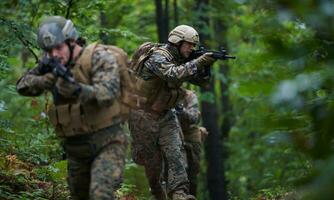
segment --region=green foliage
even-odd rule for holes
[[[230,133],[230,139],[226,144],[231,152],[227,175],[231,181],[231,195],[244,199],[248,198],[256,193],[261,194],[265,191],[266,198],[283,198],[280,194],[275,192],[277,185],[282,186],[278,191],[300,190],[298,197],[304,199],[327,199],[333,195],[330,191],[331,186],[330,181],[320,180],[320,176],[331,178],[328,171],[323,168],[316,167],[319,160],[326,165],[330,165],[332,153],[332,125],[329,125],[333,119],[332,110],[332,64],[332,40],[325,34],[333,34],[332,28],[323,26],[329,18],[323,17],[327,15],[324,6],[332,6],[332,3],[298,4],[281,1],[276,2],[268,1],[260,5],[255,2],[235,1],[233,12],[229,15],[232,20],[227,23],[231,25],[228,31],[229,46],[236,49],[238,58],[236,62],[231,63],[231,74],[232,84],[230,88],[236,116],[236,123]],[[314,15],[314,10],[318,11],[316,19],[318,24],[314,24],[314,19],[309,18]]]
[[[117,193],[120,196],[134,195],[138,200],[141,200],[152,199],[152,198],[148,189],[149,188],[148,184],[147,179],[145,175],[143,167],[131,162],[127,162],[125,169],[124,180],[121,189],[118,190]]]
[[[226,168],[226,175],[229,181],[229,192],[231,199],[329,199],[333,194],[333,122],[334,117],[333,98],[334,29],[333,22],[334,3],[330,1],[277,1],[213,0],[199,12],[193,12],[199,1],[179,1],[179,23],[193,25],[205,25],[201,32],[214,37],[217,21],[223,25],[225,35],[218,35],[214,38],[224,38],[225,41],[210,40],[207,45],[213,48],[226,43],[231,54],[236,55],[238,60],[226,62],[230,70],[230,74],[223,74],[215,67],[213,71],[216,85],[215,93],[200,93],[200,101],[217,102],[217,109],[221,110],[222,106],[219,100],[223,95],[228,95],[233,109],[234,123],[224,147],[228,149],[229,158]],[[35,32],[40,21],[47,15],[66,15],[69,10],[69,16],[73,20],[81,35],[90,42],[98,40],[123,47],[130,55],[143,41],[157,41],[154,4],[147,0],[133,1],[129,0],[95,1],[74,1],[68,10],[70,1],[60,0],[53,1],[37,0],[29,1],[0,1],[0,36],[0,128],[0,198],[9,199],[66,199],[66,162],[60,161],[62,152],[59,141],[55,136],[46,116],[45,109],[51,98],[47,95],[32,99],[19,96],[15,90],[15,82],[23,72],[34,65],[35,59],[30,50],[38,52]],[[121,197],[134,195],[141,199],[151,199],[142,167],[127,162],[124,183],[118,193]],[[205,172],[206,163],[203,159],[200,180],[200,199],[207,199]],[[9,167],[9,160],[14,158],[20,163],[33,164],[33,169]],[[220,82],[231,84],[222,95]],[[209,18],[210,24],[206,25],[203,21],[203,15]],[[224,119],[228,113],[220,113],[219,119]]]
[[[44,104],[44,99],[38,99],[18,98],[13,85],[9,85],[7,86],[3,86],[2,92],[0,96],[2,100],[2,109],[1,114],[4,118],[1,121],[0,129],[1,133],[1,140],[0,149],[8,154],[13,154],[18,156],[22,159],[36,164],[47,163],[51,161],[51,159],[59,159],[61,154],[61,150],[59,146],[59,142],[50,127],[49,123],[46,118],[45,112],[40,110],[39,106]],[[17,105],[22,105],[18,109]]]
[[[200,101],[204,101],[206,102],[213,103],[215,102],[214,95],[212,92],[205,92],[201,93],[201,96],[199,97]]]
[[[0,195],[1,199],[63,199],[67,199],[68,193],[66,189],[66,185],[64,180],[60,181],[52,179],[50,175],[53,172],[49,169],[44,167],[39,167],[28,164],[20,160],[14,155],[9,155],[5,156],[1,155],[0,166]]]

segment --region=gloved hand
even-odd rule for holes
[[[202,69],[206,66],[209,66],[213,64],[216,60],[216,59],[212,57],[212,53],[206,53],[204,54],[199,57],[195,59],[194,60],[193,62],[198,69]]]
[[[199,128],[201,135],[201,140],[202,142],[207,138],[209,133],[208,132],[206,128],[204,127],[199,127]]]
[[[36,76],[33,80],[35,86],[41,89],[51,89],[54,85],[54,84],[56,81],[56,77],[51,73],[47,73],[45,74],[40,76]]]
[[[80,94],[81,90],[81,88],[80,84],[76,83],[71,83],[61,78],[60,77],[56,84],[56,87],[60,95],[61,95],[66,98],[76,97]]]
[[[175,111],[177,116],[178,114],[178,116],[182,114],[184,110],[184,108],[183,104],[179,103],[175,106]]]

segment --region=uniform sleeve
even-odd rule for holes
[[[200,115],[198,99],[195,93],[193,92],[189,93],[187,93],[187,97],[186,95],[184,102],[183,100],[183,109],[179,116],[180,118],[181,123],[183,123],[191,125],[199,124],[200,120]]]
[[[80,94],[80,101],[84,103],[91,100],[96,100],[99,106],[108,106],[112,104],[114,100],[120,96],[120,79],[119,68],[118,63],[115,56],[114,56],[109,52],[102,48],[97,47],[95,51],[92,56],[92,85],[82,85],[82,89],[83,91],[81,96]]]
[[[178,65],[172,62],[165,56],[160,52],[156,51],[158,52],[154,52],[144,64],[150,70],[156,75],[162,79],[168,82],[177,83],[187,81],[191,79],[191,77],[197,73],[197,69],[195,65],[190,62],[188,62],[184,64]]]
[[[195,85],[202,87],[208,87],[209,83],[210,85],[211,74],[210,69],[203,69],[199,71],[198,72],[189,82]]]
[[[34,80],[37,76],[41,76],[40,71],[39,73],[38,67],[36,67],[28,71],[17,81],[16,86],[18,93],[24,96],[38,96],[43,93],[44,90],[39,88],[35,86],[35,82]]]

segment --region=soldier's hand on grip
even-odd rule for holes
[[[51,89],[53,87],[56,80],[56,77],[51,73],[47,73],[41,76],[36,76],[33,81],[34,81],[35,86],[41,89]]]
[[[201,135],[201,140],[202,142],[207,138],[209,133],[208,132],[206,128],[205,127],[201,127],[199,128]]]
[[[213,53],[206,53],[202,55],[194,60],[194,63],[197,68],[201,69],[205,67],[205,66],[209,66],[213,64],[216,60],[216,59],[212,57]]]
[[[56,84],[57,89],[60,95],[61,95],[66,98],[70,98],[73,97],[78,96],[81,91],[81,86],[77,83],[72,83],[68,82],[61,78],[60,77]]]

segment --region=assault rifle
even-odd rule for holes
[[[223,47],[220,48],[220,51],[207,50],[204,46],[200,46],[199,49],[195,50],[194,49],[188,58],[189,61],[197,58],[206,53],[212,53],[211,57],[221,60],[236,59],[236,56],[234,56],[228,55],[228,54],[227,50]],[[209,66],[205,66],[203,71],[200,73],[199,77],[211,77],[211,67]]]
[[[231,59],[236,59],[236,56],[234,56],[228,55],[228,54],[227,50],[223,47],[220,48],[220,51],[214,51],[205,49],[205,47],[201,46],[200,46],[198,50],[194,50],[189,57],[190,60],[195,59],[202,55],[206,53],[212,53],[212,57],[216,59],[224,60]]]
[[[39,61],[38,68],[41,74],[52,73],[57,77],[61,77],[62,78],[66,81],[72,84],[77,84],[73,77],[73,75],[69,69],[61,64],[60,60],[57,58],[47,58],[45,55],[42,59],[42,60]],[[59,95],[60,95],[57,88],[55,86],[52,91],[53,95],[53,99],[55,104],[57,105],[59,101]],[[78,96],[81,90],[81,89],[79,86],[78,88],[74,93],[73,95]]]
[[[59,59],[57,58],[48,58],[45,56],[44,56],[38,65],[38,68],[41,74],[52,73],[57,77],[61,77],[62,78],[66,81],[71,83],[74,84],[76,83],[73,77],[73,75],[69,69],[61,64]]]
[[[180,103],[178,103],[175,107],[175,109],[176,115],[180,115],[184,110],[184,105]]]

